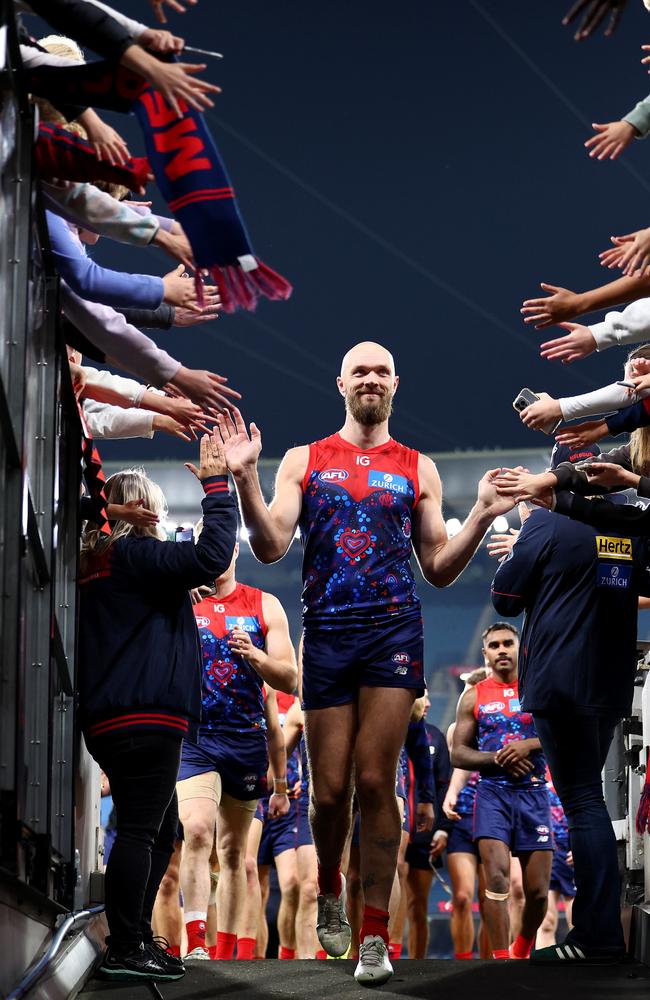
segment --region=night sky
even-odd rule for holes
[[[169,14],[170,27],[190,43],[224,52],[223,62],[209,61],[208,76],[224,89],[208,119],[229,170],[258,256],[292,280],[296,291],[288,304],[262,303],[256,314],[222,318],[209,325],[154,336],[189,367],[206,367],[223,374],[244,394],[243,410],[262,427],[265,456],[281,455],[289,446],[327,435],[341,425],[342,408],[334,380],[343,353],[359,339],[377,339],[394,351],[401,380],[392,430],[394,436],[423,451],[526,446],[534,443],[510,406],[522,384],[559,395],[583,391],[619,377],[621,353],[612,352],[566,368],[538,358],[539,334],[523,325],[518,307],[544,280],[581,291],[618,275],[599,268],[597,253],[609,245],[609,236],[647,226],[650,214],[650,143],[636,142],[617,164],[590,162],[583,147],[591,122],[617,120],[650,91],[650,81],[640,62],[642,42],[650,42],[650,18],[639,0],[632,0],[614,37],[577,44],[560,22],[570,0],[461,0],[446,3],[331,0],[326,4],[279,0],[226,4],[203,0],[184,16]],[[103,240],[94,252],[97,261],[125,270],[164,273],[166,259],[157,252],[131,249]],[[152,441],[103,443],[105,458],[187,456],[189,446],[160,434]],[[135,121],[106,115],[131,141],[134,154],[143,149]],[[121,0],[122,9],[154,25],[149,4]]]

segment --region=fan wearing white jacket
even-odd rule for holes
[[[75,391],[81,402],[88,428],[94,439],[113,439],[139,437],[152,438],[156,429],[188,441],[196,438],[196,430],[210,433],[211,429],[205,422],[215,422],[197,406],[187,399],[169,397],[164,393],[133,380],[103,370],[81,365],[81,353],[68,348],[68,355]]]

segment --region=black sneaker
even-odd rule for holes
[[[117,981],[151,980],[162,981],[181,979],[185,973],[184,967],[171,969],[168,963],[159,958],[158,952],[141,944],[139,948],[134,949],[129,952],[120,952],[112,946],[108,947],[104,955],[103,961],[96,974],[102,978]]]
[[[582,947],[566,940],[564,943],[534,950],[530,956],[530,963],[539,965],[560,964],[603,965],[618,964],[624,960],[625,954],[623,950],[612,950],[586,951]]]
[[[170,950],[170,945],[166,938],[162,936],[154,936],[152,939],[144,941],[144,947],[150,951],[159,962],[172,972],[185,972],[185,966],[182,959],[178,956],[173,955]]]

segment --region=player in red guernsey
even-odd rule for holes
[[[258,485],[257,462],[261,449],[261,433],[252,423],[249,434],[239,411],[219,421],[227,462],[234,478],[251,546],[260,562],[275,562],[287,552],[299,525],[304,548],[303,579],[304,644],[303,665],[303,698],[312,784],[310,817],[319,866],[318,937],[330,955],[344,955],[350,943],[340,864],[349,825],[353,767],[361,817],[361,867],[365,904],[356,981],[375,985],[386,981],[392,973],[387,951],[388,906],[400,840],[400,820],[394,790],[397,762],[414,699],[424,691],[422,620],[410,558],[413,550],[426,580],[439,587],[452,583],[466,566],[495,516],[514,506],[500,501],[493,484],[495,469],[480,481],[478,499],[460,532],[449,540],[441,510],[441,483],[431,459],[392,440],[387,426],[398,381],[391,353],[378,344],[366,342],[354,346],[344,357],[337,385],[346,407],[345,423],[339,432],[314,444],[290,449],[279,468],[274,499],[268,508]]]
[[[519,638],[516,628],[511,623],[497,622],[483,632],[483,654],[491,675],[463,693],[458,704],[452,751],[453,766],[469,771],[477,770],[481,776],[475,792],[473,834],[484,867],[486,884],[484,914],[494,958],[528,958],[546,911],[553,852],[550,804],[546,787],[546,764],[531,714],[521,710],[517,677]],[[510,928],[507,902],[510,894],[511,854],[520,858],[525,902],[520,931],[510,949]]]
[[[185,837],[181,874],[189,959],[209,958],[205,943],[205,923],[210,891],[209,861],[216,826],[220,876],[217,892],[217,958],[232,958],[243,912],[246,888],[245,851],[248,832],[258,799],[266,790],[268,759],[267,721],[264,698],[264,684],[291,692],[297,681],[297,669],[286,616],[276,597],[237,582],[235,572],[238,550],[236,545],[232,561],[225,573],[215,581],[214,593],[193,606],[200,637],[203,663],[201,724],[196,742],[184,741],[178,780],[179,813]],[[273,761],[275,786],[269,810],[288,809],[284,742],[280,733],[282,764],[278,773],[278,760]]]

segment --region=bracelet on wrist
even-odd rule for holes
[[[287,794],[287,782],[286,778],[273,778],[273,783],[274,793],[279,794]]]

